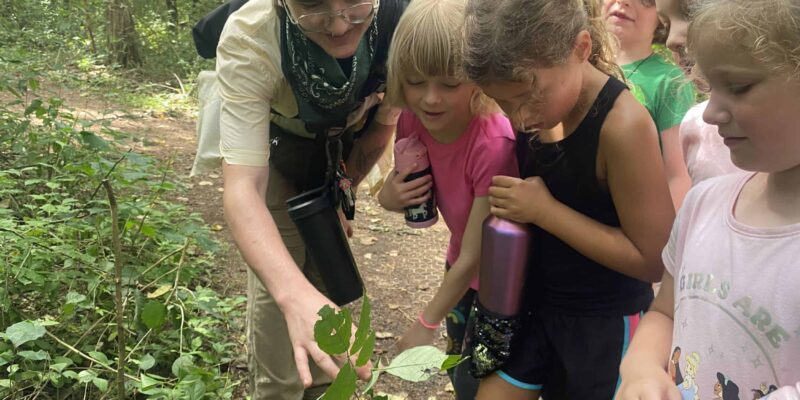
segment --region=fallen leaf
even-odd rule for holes
[[[370,236],[366,237],[364,237],[360,239],[360,243],[363,245],[370,245],[374,244],[377,240],[377,238]]]
[[[218,224],[214,224],[211,226],[211,230],[214,231],[219,231],[223,230],[223,226],[222,226]]]
[[[224,188],[222,187],[220,187],[216,189],[218,190],[216,191],[220,192],[224,192]]]
[[[379,392],[378,395],[381,396],[385,396],[390,400],[405,400],[409,394],[402,392],[396,395],[383,392]]]
[[[208,177],[214,179],[216,179],[220,177],[218,174],[209,174]]]
[[[147,298],[151,299],[159,297],[168,292],[172,289],[172,285],[168,284],[166,284],[161,286],[154,291],[148,294]]]
[[[454,388],[451,382],[448,382],[445,387],[445,391],[453,393],[454,392]]]
[[[386,339],[395,337],[393,333],[384,331],[379,331],[375,333],[377,339]]]
[[[399,308],[399,305],[395,304],[389,304],[388,306],[390,310],[395,310]]]
[[[371,260],[372,258],[372,253],[366,253],[365,255],[364,253],[364,258],[368,260]]]
[[[203,186],[208,186],[213,185],[213,182],[209,181],[200,181],[198,184],[198,185]]]

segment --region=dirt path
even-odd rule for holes
[[[383,210],[363,185],[359,190],[359,200],[351,245],[373,305],[373,326],[379,337],[375,354],[394,355],[391,347],[419,311],[432,297],[441,280],[448,235],[443,221],[428,229],[416,230],[405,227],[402,215],[389,213]],[[188,193],[178,198],[191,210],[202,214],[206,222],[216,230],[216,237],[225,245],[219,256],[219,276],[216,289],[226,295],[245,295],[247,267],[239,255],[224,222],[221,208],[222,186],[221,172],[189,178],[195,151],[195,124],[193,116],[170,115],[156,115],[152,113],[124,111],[112,103],[91,99],[74,92],[62,89],[50,90],[50,94],[66,99],[66,106],[83,119],[111,119],[113,127],[133,135],[133,150],[152,155],[163,162],[171,162],[176,173],[189,187]],[[378,391],[393,395],[395,399],[453,399],[448,378],[442,375],[423,383],[408,383],[384,374],[376,387]],[[440,329],[436,345],[444,349],[443,330]]]

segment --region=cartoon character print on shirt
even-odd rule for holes
[[[682,383],[677,385],[683,400],[700,400],[696,377],[697,372],[701,359],[700,355],[696,352],[693,352],[686,356],[685,363],[686,361],[685,376]]]
[[[775,385],[771,385],[767,386],[767,384],[763,383],[756,389],[751,389],[753,396],[753,400],[757,399],[766,398],[770,393],[774,392],[779,388]]]
[[[723,373],[717,372],[717,381],[714,386],[714,400],[739,400],[739,387],[734,382],[727,378]]]
[[[683,378],[680,367],[681,347],[675,347],[672,353],[669,363],[668,367],[668,371],[673,382],[677,385],[683,384]]]
[[[668,371],[684,399],[742,399],[751,398],[760,400],[785,383],[779,379],[799,379],[795,364],[786,362],[786,355],[798,354],[800,329],[785,329],[782,325],[796,323],[797,318],[786,318],[786,310],[793,309],[795,301],[786,299],[775,294],[783,291],[764,291],[751,295],[748,289],[738,290],[729,282],[725,281],[710,273],[682,273],[676,283],[675,346],[671,355]]]

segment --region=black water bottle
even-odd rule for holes
[[[331,301],[340,306],[347,304],[361,297],[364,291],[363,284],[336,210],[332,192],[326,184],[325,186],[303,193],[287,200],[288,214],[297,227],[299,233],[305,244],[309,254],[319,270],[320,275]]]

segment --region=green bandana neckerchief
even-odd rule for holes
[[[361,103],[360,92],[369,75],[375,51],[375,44],[378,32],[377,18],[373,18],[372,22],[351,60],[350,76],[345,75],[337,60],[328,54],[315,43],[307,38],[300,29],[283,16],[281,35],[282,71],[294,93],[298,106],[298,118],[303,121],[308,132],[317,133],[332,128],[344,128],[348,115]]]

